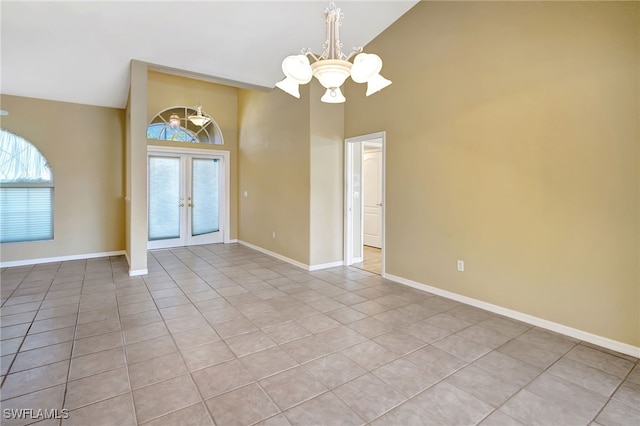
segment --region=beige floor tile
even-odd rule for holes
[[[65,390],[65,384],[60,385],[34,392],[18,397],[1,401],[3,410],[10,410],[29,409],[36,410],[45,408],[52,409],[62,409]],[[12,426],[23,425],[33,422],[27,419],[9,419],[2,417],[2,426]]]
[[[284,370],[298,366],[299,364],[282,349],[279,347],[274,347],[251,354],[240,358],[240,360],[251,374],[257,380],[279,373]]]
[[[0,355],[3,356],[17,353],[24,339],[21,337],[10,339],[0,341]]]
[[[177,351],[176,345],[175,345],[171,336],[168,335],[159,337],[124,346],[126,350],[127,362],[131,364],[137,363],[145,360],[175,352]]]
[[[213,416],[216,423],[220,425],[235,424],[241,424],[248,425],[259,421],[278,413],[278,409],[260,387],[256,384],[251,384],[244,387],[208,400],[206,402],[209,409]]]
[[[123,345],[122,334],[120,331],[116,331],[95,336],[74,340],[73,357],[77,357],[118,347]]]
[[[312,335],[309,331],[294,321],[279,324],[262,329],[273,341],[280,345],[297,339]]]
[[[21,350],[25,351],[65,342],[73,340],[75,327],[68,327],[62,329],[41,333],[27,336],[22,345]]]
[[[304,367],[317,379],[330,389],[332,389],[366,373],[364,369],[343,354],[337,353],[304,364]]]
[[[133,391],[136,414],[139,425],[140,424],[192,405],[201,401],[200,396],[195,386],[188,375],[185,375],[162,382]]]
[[[238,356],[242,356],[272,347],[277,345],[263,332],[261,331],[255,331],[226,339],[226,342],[232,351]]]
[[[131,391],[126,368],[123,367],[73,381],[68,382],[65,403],[65,407],[72,410],[100,401],[114,397]]]
[[[72,358],[69,374],[69,380],[71,381],[90,376],[110,370],[126,366],[124,355],[124,351],[122,347],[115,348],[78,357]]]
[[[215,426],[207,409],[204,403],[199,403],[172,413],[143,424],[145,426],[174,426],[178,425],[183,426]]]
[[[285,410],[325,392],[328,389],[317,380],[302,367],[296,367],[260,381],[262,387],[282,410]]]
[[[203,398],[207,399],[231,390],[245,385],[254,381],[253,377],[249,373],[242,364],[237,360],[234,360],[206,368],[192,373],[193,378],[198,387]]]
[[[177,346],[181,349],[186,349],[208,343],[219,341],[221,339],[214,330],[207,324],[205,327],[193,329],[176,333],[172,333],[173,338]]]
[[[299,426],[315,425],[320,426],[332,426],[336,425],[353,426],[363,425],[366,422],[331,392],[327,392],[315,398],[301,404],[285,412],[286,416],[292,425]],[[402,425],[399,422],[397,426]]]
[[[29,369],[69,359],[71,358],[72,341],[62,343],[28,351],[22,351],[18,353],[11,369],[12,373]]]
[[[202,315],[196,312],[196,314],[184,316],[172,319],[166,320],[167,327],[172,334],[193,329],[200,328],[204,327],[209,325]]]
[[[62,421],[62,426],[112,426],[116,425],[121,426],[136,426],[136,422],[131,392],[95,403],[69,412],[69,418]]]
[[[6,340],[14,338],[27,336],[26,335],[29,328],[30,324],[26,323],[27,324],[20,324],[12,326],[5,327],[1,327],[0,332],[0,340]]]
[[[158,310],[151,311],[143,312],[120,317],[120,322],[123,329],[128,329],[162,321],[162,318]]]
[[[151,339],[157,337],[163,336],[168,334],[168,330],[163,322],[154,322],[154,323],[128,328],[123,331],[125,341],[127,345],[138,342]]]
[[[79,325],[76,328],[76,333],[75,338],[78,339],[94,336],[111,332],[118,331],[121,329],[120,322],[117,318],[115,319],[95,322]]]
[[[57,363],[31,369],[7,375],[6,379],[3,385],[1,395],[2,400],[16,397],[43,389],[65,383],[69,367],[69,361],[62,361]]]
[[[213,365],[236,358],[223,341],[219,341],[181,350],[182,355],[187,367],[191,372]]]
[[[392,388],[371,374],[367,374],[358,378],[339,387],[333,391],[336,395],[359,415],[366,420],[370,421],[396,406],[405,401],[405,398]]]
[[[78,306],[74,305],[64,305],[62,306],[53,308],[45,309],[40,309],[35,318],[35,322],[39,321],[53,318],[63,316],[74,315],[78,313]]]
[[[182,375],[187,373],[186,367],[179,354],[175,352],[169,354],[146,360],[136,364],[129,365],[129,375],[132,389],[136,389]]]

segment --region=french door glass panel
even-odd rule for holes
[[[148,203],[149,213],[149,241],[162,240],[180,238],[180,216],[181,170],[181,157],[149,156],[149,199]]]
[[[148,195],[149,213],[149,248],[162,248],[198,244],[205,244],[222,242],[221,217],[223,196],[219,193],[223,187],[222,157],[183,154],[169,155],[160,155],[149,154]]]
[[[219,231],[219,167],[220,163],[219,159],[212,159],[192,158],[192,191],[191,222],[191,235],[196,236]]]

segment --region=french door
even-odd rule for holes
[[[224,157],[219,155],[158,152],[150,151],[148,155],[148,249],[223,242],[224,187],[225,188]]]

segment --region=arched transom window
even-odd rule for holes
[[[0,243],[6,243],[45,240],[53,239],[53,202],[54,184],[52,171],[46,159],[35,146],[23,138],[5,130],[0,129]]]
[[[171,141],[180,142],[213,144],[222,145],[224,141],[219,127],[212,117],[197,108],[181,106],[175,106],[161,111],[152,119],[147,128],[147,140],[154,140]]]

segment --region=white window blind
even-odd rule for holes
[[[8,188],[3,185],[0,189],[0,234],[2,238],[1,243],[28,241],[47,240],[53,238],[52,213],[53,188],[35,188],[31,187],[21,188]]]
[[[53,205],[54,187],[51,169],[44,156],[31,143],[20,137],[4,130],[0,130],[0,243],[24,242],[53,239]]]
[[[181,159],[177,157],[150,156],[148,160],[148,188],[149,194],[148,198],[149,220],[148,225],[149,241],[176,238],[180,238],[180,202],[184,205],[185,201],[180,199],[180,170]]]
[[[193,159],[192,168],[193,195],[192,222],[192,235],[196,236],[219,231],[219,166],[220,164],[218,159]]]

